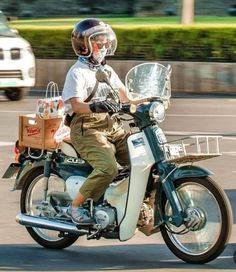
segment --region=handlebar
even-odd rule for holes
[[[126,103],[122,104],[121,105],[121,109],[120,111],[127,114],[136,112],[137,108],[138,107],[134,104]],[[163,102],[160,98],[154,97],[150,97],[148,101],[146,101],[151,103],[154,102],[159,102],[163,103]],[[139,103],[142,104],[144,103]]]
[[[128,114],[133,113],[135,112],[137,107],[136,106],[136,105],[128,103],[123,103],[125,104],[121,104],[121,108],[120,113]]]

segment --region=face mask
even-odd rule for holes
[[[106,49],[104,45],[103,48],[102,48],[98,51],[97,52],[93,52],[92,57],[93,55],[93,59],[97,61],[99,63],[101,63],[104,59],[106,55],[107,51],[107,47]]]

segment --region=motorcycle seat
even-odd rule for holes
[[[80,157],[78,153],[75,149],[73,145],[72,144],[70,139],[64,139],[60,144],[60,148],[63,153],[68,156],[78,158]]]

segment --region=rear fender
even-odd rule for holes
[[[30,174],[34,171],[40,167],[44,167],[44,161],[36,161],[32,162],[28,160],[22,164],[22,165],[19,171],[15,180],[15,184],[14,185],[13,190],[20,190],[22,189],[25,182],[25,181]]]

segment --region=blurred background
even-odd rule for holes
[[[84,17],[98,17],[111,25],[115,31],[118,39],[118,47],[114,56],[108,58],[108,62],[115,68],[123,81],[129,68],[140,62],[149,61],[157,61],[165,64],[170,63],[173,68],[172,86],[174,91],[195,92],[224,92],[236,93],[236,0],[134,0],[107,1],[101,0],[25,0],[18,1],[12,0],[0,0],[0,8],[8,19],[10,27],[15,30],[30,43],[36,59],[36,88],[44,88],[50,80],[56,81],[61,88],[64,82],[65,74],[76,58],[71,46],[70,37],[74,24]]]
[[[144,16],[142,15],[151,16],[153,15],[158,16],[162,16],[166,15],[170,16],[179,15],[181,10],[182,1],[178,0],[123,0],[117,1],[95,0],[23,0],[19,1],[11,0],[1,0],[0,5],[0,9],[8,15],[24,18],[55,16],[77,16],[86,14],[101,15],[113,15]],[[217,16],[236,15],[236,1],[232,0],[195,0],[195,15],[212,15]]]

